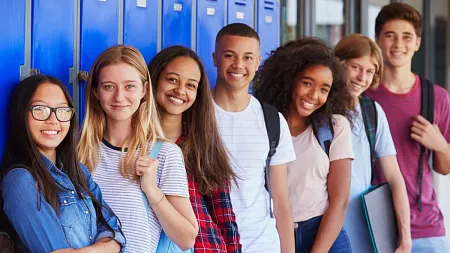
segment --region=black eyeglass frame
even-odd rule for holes
[[[28,109],[30,111],[33,118],[38,121],[45,121],[49,119],[53,113],[55,114],[56,118],[59,122],[69,122],[73,117],[75,113],[75,112],[74,108],[68,106],[58,107],[55,108],[43,105],[31,105],[33,106],[29,106]],[[36,107],[42,107],[50,109],[50,111],[49,116],[45,119],[37,119],[34,114],[32,110]],[[58,109],[70,109],[72,113],[69,119],[64,121],[59,119],[57,112]]]

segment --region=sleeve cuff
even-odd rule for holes
[[[96,241],[101,239],[104,238],[112,238],[121,245],[121,249],[120,253],[124,253],[125,252],[125,248],[126,242],[124,235],[121,233],[123,232],[115,231],[115,237],[113,238],[113,234],[111,231],[104,231],[100,233],[99,233],[96,238]]]

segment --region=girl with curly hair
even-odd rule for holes
[[[353,101],[351,96],[346,87],[342,66],[331,50],[320,40],[312,38],[305,38],[290,42],[274,51],[261,68],[256,82],[255,97],[274,106],[286,117],[292,138],[296,155],[296,160],[288,164],[288,184],[290,200],[292,204],[295,226],[296,252],[351,252],[350,242],[344,229],[342,228],[349,200],[351,165],[353,157],[350,120],[352,115]],[[321,146],[317,136],[327,128],[323,126],[327,126],[331,136],[330,145]]]

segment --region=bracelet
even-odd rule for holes
[[[158,202],[154,203],[150,203],[151,207],[152,206],[159,204],[161,201],[162,203],[163,198],[164,200],[165,195],[163,192],[162,197]]]

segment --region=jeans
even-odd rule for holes
[[[444,236],[440,237],[434,237],[415,239],[412,240],[412,253],[449,253],[450,251],[450,245],[448,239]]]
[[[322,217],[323,216],[318,216],[302,222],[297,222],[298,227],[295,230],[295,235],[296,253],[308,253],[311,251]],[[349,239],[345,230],[342,227],[342,229],[329,251],[331,253],[351,253],[351,247]]]

